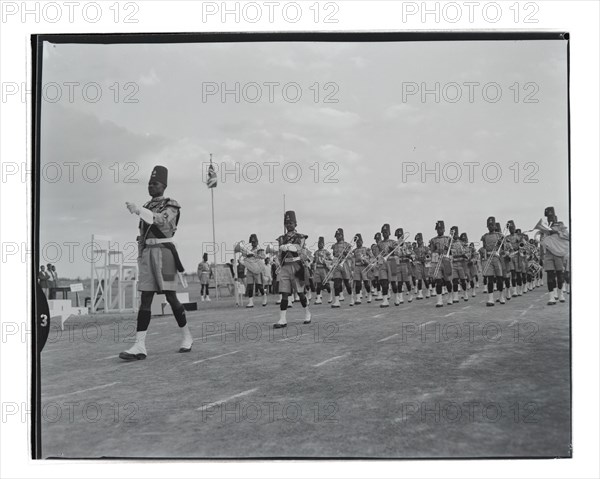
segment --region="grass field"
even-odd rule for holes
[[[311,307],[314,323],[305,326],[299,303],[288,311],[288,329],[270,329],[279,316],[274,296],[267,307],[236,308],[232,298],[199,304],[199,310],[186,313],[195,341],[191,354],[177,354],[181,336],[173,316],[153,318],[147,337],[148,359],[127,364],[116,357],[134,340],[135,315],[97,315],[67,321],[63,332],[53,326],[42,356],[42,457],[278,458],[283,457],[329,458],[334,457],[403,458],[447,457],[570,456],[570,419],[569,301],[548,307],[545,287],[491,308],[485,308],[484,295],[436,310],[434,298],[382,309],[377,302],[349,308],[347,299],[337,311],[325,304]]]

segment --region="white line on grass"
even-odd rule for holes
[[[435,320],[431,320],[433,321],[429,321],[423,324],[423,326],[425,326],[429,324],[432,324],[438,322]]]
[[[377,341],[378,342],[384,342],[397,336],[398,336],[398,333],[397,333],[390,336]]]
[[[534,305],[530,305],[528,308],[521,313],[521,316],[524,316],[533,306]]]
[[[461,309],[465,310],[471,308],[471,306],[466,306]]]
[[[258,390],[258,388],[253,388],[255,389],[248,390],[237,394],[209,404],[202,406],[196,409],[199,411],[203,411],[207,409],[212,407],[242,396],[245,396],[254,392]]]
[[[382,314],[378,314],[371,317],[373,318],[378,318],[384,315],[384,313],[380,313]]]
[[[234,354],[235,354],[241,351],[233,351],[235,352],[231,352],[219,355],[212,357],[207,358],[193,362],[192,363],[192,364],[196,364],[211,360]]]
[[[448,317],[453,315],[457,313],[456,312],[452,312],[450,313],[449,313],[445,315],[444,316],[444,317]]]
[[[98,361],[112,359],[119,357],[116,355],[112,355],[110,356],[104,357],[93,360],[96,361]]]
[[[43,397],[42,399],[46,401],[55,399],[67,396],[78,394],[91,391],[100,389],[112,386],[120,383],[120,381],[116,381],[118,382],[115,382],[103,385],[85,389],[72,392],[54,396],[48,397]]]
[[[342,358],[348,355],[349,354],[345,354],[343,355],[342,355],[330,358],[320,363],[313,365],[313,367],[319,367],[331,361]]]

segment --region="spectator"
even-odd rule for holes
[[[238,287],[241,292],[242,290],[242,294],[246,293],[245,292],[245,281],[244,281],[246,276],[245,271],[246,269],[244,265],[238,262],[237,267],[237,277]]]
[[[46,270],[44,265],[40,265],[40,271],[38,274],[38,281],[47,299],[49,296],[49,281],[51,277],[51,276]]]
[[[271,267],[270,260],[269,258],[265,258],[265,270],[263,274],[264,278],[264,283],[265,289],[267,294],[272,294],[272,271]]]
[[[208,262],[208,254],[204,252],[203,256],[203,260],[198,266],[197,272],[201,286],[201,301],[211,301],[209,295],[209,279],[213,276],[213,272],[211,267]]]
[[[47,271],[49,276],[48,280],[49,298],[50,299],[55,299],[56,293],[54,289],[57,287],[57,280],[56,271],[54,267],[51,263],[47,263]]]

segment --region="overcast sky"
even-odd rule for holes
[[[135,240],[138,219],[125,209],[125,200],[143,204],[148,198],[146,185],[154,164],[169,168],[169,183],[166,194],[182,204],[182,216],[176,239],[186,271],[194,271],[212,237],[210,191],[203,182],[210,152],[217,166],[246,173],[248,177],[220,176],[215,192],[216,242],[229,247],[255,232],[261,242],[273,241],[282,231],[284,193],[287,207],[296,211],[299,231],[309,235],[310,245],[323,235],[330,242],[337,227],[344,228],[348,240],[359,231],[369,246],[384,222],[412,233],[422,232],[426,240],[433,236],[435,220],[444,219],[448,230],[454,224],[476,241],[486,230],[486,218],[493,214],[503,225],[511,218],[524,230],[532,229],[547,205],[555,206],[559,219],[568,222],[567,42],[558,41],[486,42],[166,44],[144,45],[45,45],[43,65],[41,227],[42,262],[55,259],[55,244],[63,245],[57,266],[60,276],[90,276],[83,249],[93,233],[108,236],[121,245]],[[202,94],[215,85],[233,90],[239,82],[241,97]],[[437,81],[441,97],[402,94],[415,87],[434,90]],[[422,162],[433,172],[437,162],[440,174],[421,177]],[[74,262],[69,260],[65,243],[76,242]],[[462,98],[452,103],[458,93],[452,82],[461,86]],[[262,97],[253,103],[258,91],[251,83],[261,85]],[[452,164],[461,164],[462,177],[456,182],[457,169]],[[257,180],[255,164],[262,165],[262,176]],[[473,83],[473,102],[469,101],[469,81]],[[280,83],[272,86],[273,102],[269,98],[269,82]],[[293,103],[299,87],[303,96]],[[503,97],[493,102],[499,88]],[[101,99],[92,102],[100,88]],[[292,181],[299,170],[302,177]]]

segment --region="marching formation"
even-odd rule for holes
[[[381,300],[380,308],[388,308],[392,299],[396,306],[404,303],[404,294],[409,303],[418,300],[436,297],[436,307],[444,307],[444,294],[448,306],[475,296],[481,280],[488,294],[487,305],[504,304],[513,297],[518,297],[543,284],[542,270],[546,271],[550,306],[563,301],[569,283],[568,262],[570,236],[567,227],[558,220],[553,207],[547,207],[542,218],[532,230],[523,232],[516,228],[514,221],[508,221],[504,232],[494,217],[487,218],[487,231],[478,243],[470,242],[466,233],[453,225],[447,236],[444,221],[440,220],[435,223],[435,234],[425,246],[423,234],[417,233],[412,243],[402,228],[396,228],[393,240],[388,222],[374,236],[374,243],[366,248],[361,233],[354,234],[351,244],[346,242],[343,228],[336,229],[331,250],[325,248],[325,237],[319,237],[317,250],[313,252],[306,247],[307,235],[298,232],[295,211],[287,211],[284,216],[285,233],[277,239],[277,245],[261,249],[257,234],[250,234],[249,245],[242,241],[235,244],[234,252],[241,254],[240,263],[245,267],[247,307],[254,307],[255,292],[263,296],[262,306],[267,306],[267,290],[263,287],[271,281],[278,288],[280,316],[274,328],[287,327],[287,311],[294,301],[299,301],[304,311],[304,325],[312,322],[309,304],[315,292],[314,306],[323,304],[322,291],[328,292],[331,308],[341,308],[345,291],[349,297],[349,307]],[[180,354],[192,351],[193,338],[188,325],[184,307],[176,297],[177,279],[187,288],[183,266],[173,240],[181,215],[181,204],[163,194],[167,187],[168,169],[158,165],[152,171],[148,185],[149,200],[141,208],[132,202],[125,203],[129,212],[139,217],[138,255],[139,275],[138,288],[141,292],[141,301],[137,315],[136,339],[131,348],[118,356],[125,361],[144,360],[147,355],[145,340],[151,319],[151,304],[156,293],[163,293],[172,310],[181,332]],[[206,253],[198,269],[202,300],[209,301],[208,284],[212,271]],[[266,270],[270,259],[271,255],[275,266],[272,277]],[[530,239],[526,233],[534,231],[535,235]]]
[[[425,245],[422,233],[417,233],[412,243],[402,228],[397,228],[392,239],[390,225],[386,223],[374,236],[374,242],[369,248],[364,246],[362,233],[355,234],[351,243],[346,242],[343,228],[336,229],[331,250],[325,248],[325,237],[319,237],[317,250],[313,252],[306,247],[307,236],[296,231],[297,225],[295,211],[285,212],[284,223],[287,232],[277,239],[278,247],[259,248],[257,235],[252,233],[249,245],[240,240],[233,251],[242,255],[240,261],[252,276],[252,280],[246,282],[247,307],[254,307],[253,296],[255,288],[263,295],[263,307],[268,303],[262,285],[260,272],[268,262],[267,255],[271,255],[277,267],[273,280],[278,282],[280,295],[280,317],[274,328],[286,327],[286,313],[295,299],[300,302],[305,311],[304,324],[310,323],[311,315],[308,306],[314,292],[315,296],[314,306],[323,304],[323,291],[328,292],[331,308],[340,308],[346,291],[350,307],[379,300],[381,309],[389,307],[392,300],[395,306],[408,302],[436,297],[436,308],[444,307],[444,296],[448,306],[476,296],[481,281],[487,296],[486,306],[502,305],[513,298],[521,296],[543,284],[543,270],[547,272],[547,285],[550,293],[548,305],[564,302],[569,280],[568,270],[569,236],[568,228],[558,220],[553,207],[547,207],[543,216],[533,229],[525,232],[517,228],[513,220],[508,221],[504,230],[494,217],[487,218],[487,231],[478,242],[470,242],[465,232],[460,233],[458,226],[452,226],[447,236],[444,221],[440,220],[435,223],[436,234]],[[527,234],[536,231],[531,239]]]

